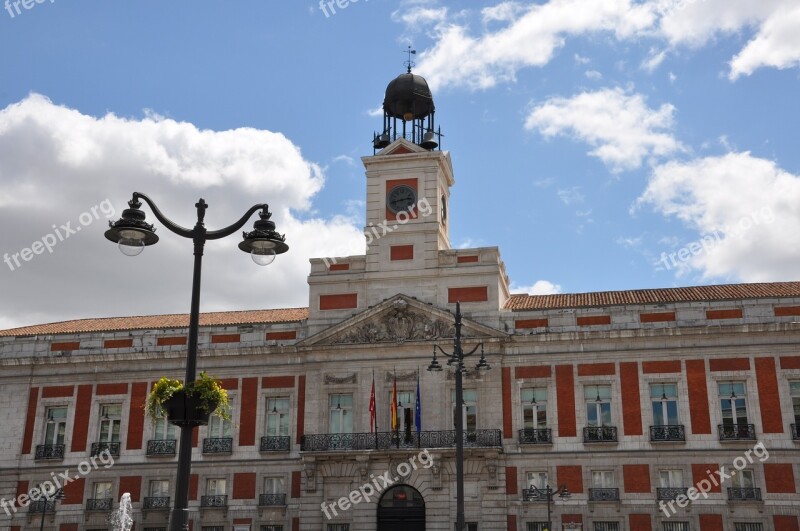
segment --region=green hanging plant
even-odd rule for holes
[[[210,376],[206,372],[201,372],[198,379],[188,386],[184,386],[182,381],[163,377],[158,380],[149,394],[146,404],[147,414],[154,420],[164,418],[166,414],[163,404],[178,391],[185,391],[187,397],[198,400],[199,409],[206,413],[216,415],[225,420],[231,420],[230,408],[227,390],[224,389],[218,380]]]

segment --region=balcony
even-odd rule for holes
[[[286,452],[291,450],[291,438],[287,436],[265,436],[261,438],[259,451],[264,452],[272,452],[276,451],[281,452]]]
[[[203,448],[202,450],[204,454],[231,454],[233,447],[233,439],[229,437],[223,438],[205,438],[203,442]]]
[[[166,510],[170,509],[170,497],[145,497],[143,501],[143,510]]]
[[[589,488],[589,501],[601,502],[614,501],[619,501],[619,488]]]
[[[589,426],[583,428],[583,443],[589,443],[617,442],[617,428],[614,426]]]
[[[37,445],[35,453],[35,460],[60,460],[64,459],[65,445],[61,444],[57,445]]]
[[[685,430],[684,425],[659,425],[657,426],[650,426],[650,442],[685,442]]]
[[[686,496],[689,488],[683,487],[668,487],[664,488],[656,488],[657,500],[674,500],[680,495]]]
[[[301,451],[311,451],[320,452],[329,451],[380,450],[420,448],[432,449],[437,448],[454,448],[456,444],[456,433],[453,429],[448,431],[429,431],[405,433],[405,432],[356,433],[303,435],[301,442]],[[464,448],[474,448],[502,447],[502,438],[500,430],[478,430],[464,433]]]
[[[87,511],[111,511],[113,508],[113,498],[99,498],[97,499],[87,499],[86,508]]]
[[[762,500],[760,488],[748,487],[750,488],[728,488],[728,497],[729,501],[760,501]]]
[[[174,439],[170,439],[166,440],[149,440],[147,444],[146,455],[153,457],[171,457],[176,455],[176,451],[177,441]]]
[[[719,434],[719,441],[735,441],[739,440],[754,441],[756,440],[755,424],[740,424],[732,425],[723,424],[718,426]]]
[[[800,424],[793,424],[792,423],[791,428],[792,439],[796,441],[800,441]]]
[[[519,444],[552,444],[552,429],[537,429],[527,428],[519,430]]]
[[[201,497],[201,508],[227,508],[227,503],[228,499],[227,495],[207,495]]]
[[[32,514],[41,514],[44,512],[50,513],[55,512],[56,504],[56,500],[38,500],[36,501],[32,501],[28,506],[28,512]]]
[[[91,450],[91,455],[96,457],[103,453],[119,458],[121,442],[99,442],[97,443],[92,443]]]
[[[286,494],[261,494],[259,497],[259,506],[286,506]]]

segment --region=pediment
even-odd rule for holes
[[[377,153],[376,156],[397,155],[411,153],[427,153],[428,151],[421,147],[403,138],[399,138]]]
[[[356,344],[402,343],[410,341],[435,341],[451,339],[455,336],[454,315],[449,312],[401,294],[389,299],[328,329],[299,342],[297,346]],[[472,339],[507,338],[507,334],[491,327],[486,326],[466,318],[462,318],[462,339]]]

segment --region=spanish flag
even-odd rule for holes
[[[398,429],[397,408],[397,397],[396,376],[396,372],[394,376],[391,409],[391,428],[394,432]]]
[[[375,390],[374,373],[373,378],[370,399],[369,403],[370,421],[370,431],[373,432],[375,431],[376,412],[375,410],[376,406],[375,401]]]

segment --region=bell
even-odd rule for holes
[[[423,139],[420,146],[428,150],[432,150],[436,148],[438,144],[435,140],[435,135],[433,131],[429,131],[424,134]]]
[[[390,145],[390,138],[388,134],[385,133],[376,137],[373,144],[375,149],[382,149]]]

